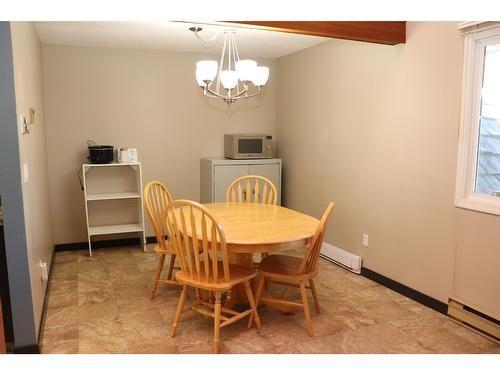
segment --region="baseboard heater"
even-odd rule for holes
[[[361,273],[362,262],[362,258],[356,255],[334,245],[324,241],[321,250],[321,257],[334,263],[341,266],[346,269],[357,274]]]
[[[454,320],[464,325],[472,328],[488,335],[496,340],[500,340],[500,324],[499,317],[491,313],[487,312],[464,301],[456,298],[450,298],[448,305],[448,315]]]

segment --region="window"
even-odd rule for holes
[[[464,79],[462,100],[456,197],[456,206],[500,215],[500,25],[487,23],[488,27],[475,31],[469,31],[465,36],[464,61]]]
[[[499,44],[486,45],[485,52],[483,74],[481,107],[479,131],[479,144],[478,148],[475,192],[485,194],[491,194],[496,196],[500,196],[500,41]]]

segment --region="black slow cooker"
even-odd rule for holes
[[[89,154],[88,158],[91,163],[98,164],[107,164],[113,162],[114,158],[114,147],[110,145],[98,145],[92,141],[88,141],[88,146]]]

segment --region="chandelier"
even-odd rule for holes
[[[201,60],[196,63],[196,81],[202,90],[204,95],[211,98],[217,98],[221,99],[229,105],[239,99],[255,97],[261,93],[261,88],[267,83],[269,75],[269,68],[265,66],[257,66],[256,62],[252,60],[240,60],[238,50],[235,39],[235,32],[232,28],[224,31],[224,42],[219,62],[212,60]],[[197,32],[201,30],[200,28],[191,28],[198,38]]]

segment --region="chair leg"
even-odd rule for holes
[[[217,354],[218,352],[219,337],[220,331],[220,326],[221,304],[221,293],[219,292],[215,292],[215,307],[214,328],[214,354]]]
[[[309,307],[307,297],[304,281],[300,281],[300,290],[304,309],[304,313],[306,322],[307,331],[309,335],[309,336],[313,336],[312,325],[312,324]]]
[[[175,337],[178,324],[181,315],[183,310],[185,301],[188,293],[188,286],[184,284],[183,288],[179,301],[179,303],[177,309],[175,318],[172,327],[172,337]]]
[[[248,324],[248,328],[251,328],[252,323],[252,319],[255,320],[256,325],[259,330],[261,329],[261,324],[259,316],[257,310],[256,305],[250,285],[249,281],[245,281],[244,283],[245,289],[252,311],[250,315],[250,320]]]
[[[262,293],[266,278],[262,275],[260,275],[259,278],[257,287],[256,292],[255,299],[257,307]]]
[[[172,279],[172,276],[175,262],[176,256],[176,254],[172,254],[170,257],[169,267],[167,279],[170,280]]]
[[[265,282],[265,278],[266,279],[263,275],[260,275],[259,278],[256,291],[255,298],[255,303],[257,309],[259,301]],[[250,314],[249,322],[248,324],[248,328],[251,328],[252,325],[254,320],[253,315],[254,314]]]
[[[157,288],[158,284],[158,280],[159,280],[161,275],[165,259],[166,254],[161,254],[157,267],[151,286],[149,295],[150,299],[153,299],[155,295]]]
[[[316,308],[317,313],[320,313],[320,308],[317,293],[313,279],[310,279],[309,282],[310,287],[313,298]]]

